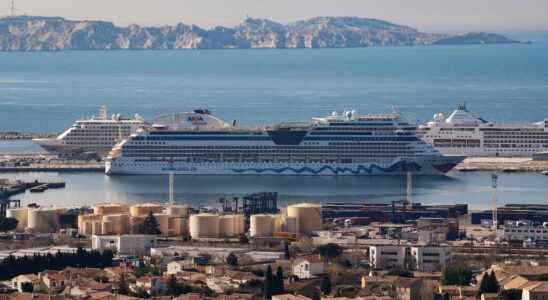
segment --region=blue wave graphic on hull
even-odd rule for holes
[[[233,171],[239,173],[250,172],[250,171],[258,173],[270,172],[274,172],[279,174],[284,172],[289,171],[299,174],[306,173],[318,174],[324,171],[328,170],[335,174],[346,173],[350,173],[356,175],[363,173],[372,174],[375,170],[384,173],[389,173],[399,171],[420,171],[422,167],[414,162],[401,161],[394,164],[387,168],[384,168],[375,164],[371,164],[370,166],[358,165],[356,169],[345,167],[338,167],[334,168],[328,165],[325,165],[318,169],[314,169],[309,167],[295,168],[290,167],[276,168],[258,168],[236,169],[230,169]]]

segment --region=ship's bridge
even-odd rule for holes
[[[465,105],[459,105],[455,111],[445,120],[445,123],[455,126],[475,126],[487,123],[486,121],[480,118],[475,116],[468,112]]]
[[[229,124],[214,116],[207,110],[194,110],[196,111],[163,115],[154,119],[153,123],[153,127],[158,130],[209,130],[230,129],[236,126]]]

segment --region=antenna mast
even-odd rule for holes
[[[11,5],[10,9],[11,17],[14,17],[15,15],[15,0],[11,0]]]

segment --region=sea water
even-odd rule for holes
[[[112,111],[128,115],[137,113],[149,120],[158,115],[204,107],[227,121],[238,120],[242,125],[257,126],[283,121],[307,120],[312,117],[325,115],[335,110],[353,109],[361,113],[387,113],[395,105],[410,122],[426,122],[437,112],[450,113],[456,105],[466,102],[469,108],[487,120],[502,122],[536,122],[548,117],[548,33],[518,35],[510,37],[534,41],[530,44],[331,49],[140,51],[76,51],[29,53],[0,53],[0,131],[62,132],[77,119],[96,114],[103,103]],[[177,176],[176,181],[176,198],[178,202],[217,206],[218,197],[264,191],[277,191],[282,202],[308,201],[329,202],[387,202],[405,198],[405,179],[400,177],[292,177],[258,176]],[[109,177],[100,173],[9,173],[0,176],[28,180],[67,181],[67,189],[49,190],[42,194],[20,194],[23,203],[37,203],[41,205],[75,205],[122,201],[126,202],[167,201],[168,179],[164,176],[131,176]],[[482,172],[473,173],[451,172],[448,177],[418,177],[414,179],[413,200],[424,203],[468,203],[473,209],[490,207],[490,173]],[[548,203],[548,176],[530,174],[500,174],[499,203]],[[0,142],[0,153],[37,152],[28,141]]]

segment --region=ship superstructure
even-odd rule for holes
[[[106,160],[106,174],[202,174],[223,175],[227,174],[300,175],[350,175],[403,174],[410,172],[421,174],[441,174],[450,170],[464,158],[460,156],[445,156],[416,136],[416,127],[411,125],[398,114],[360,115],[353,111],[340,113],[334,112],[329,116],[302,123],[297,122],[283,123],[264,128],[240,128],[236,122],[227,123],[214,116],[208,110],[202,109],[191,112],[164,116],[157,119],[149,130],[132,135],[126,140],[116,145]]]
[[[423,140],[437,148],[442,154],[451,155],[480,156],[529,157],[538,152],[548,150],[548,118],[541,122],[529,124],[501,124],[489,122],[469,112],[464,104],[459,106],[447,119],[442,113],[437,113],[431,122],[419,126],[417,133]]]
[[[114,114],[109,118],[106,106],[102,106],[99,116],[78,120],[67,130],[55,138],[41,139],[34,139],[33,142],[39,145],[48,152],[64,157],[74,158],[95,156],[101,159],[108,154],[115,144],[125,139],[146,125],[143,119],[137,115],[133,118],[124,118],[119,114]]]

